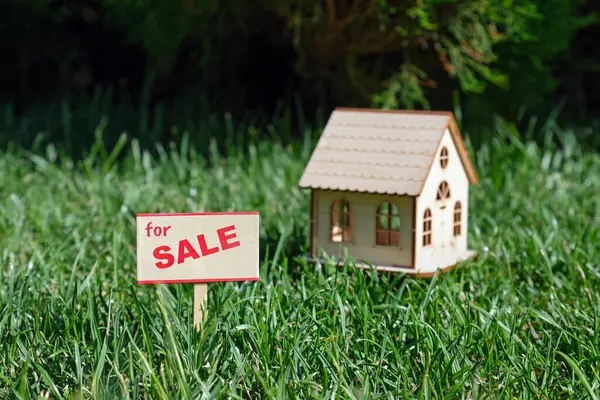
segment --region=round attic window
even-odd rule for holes
[[[440,157],[440,163],[442,168],[446,168],[448,164],[449,157],[448,153],[448,149],[445,147],[444,146],[441,150]]]

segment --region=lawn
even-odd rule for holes
[[[308,195],[296,186],[315,141],[290,146],[267,142],[201,158],[185,141],[152,153],[142,151],[135,141],[111,153],[100,146],[83,162],[61,158],[51,146],[42,155],[13,150],[0,156],[0,398],[207,398],[520,398],[599,398],[600,385],[600,156],[583,148],[569,132],[561,134],[557,145],[537,145],[524,139],[512,127],[499,124],[493,138],[471,152],[482,183],[471,188],[469,246],[482,252],[480,257],[447,274],[424,280],[363,272],[352,267],[310,266],[294,258],[308,248]],[[135,213],[209,211],[261,211],[261,278],[259,282],[210,284],[208,318],[202,333],[192,327],[192,285],[137,286],[135,276]]]

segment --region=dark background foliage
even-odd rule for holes
[[[0,78],[0,140],[30,145],[41,130],[54,140],[66,139],[71,150],[94,140],[94,130],[100,125],[113,132],[112,141],[123,131],[150,140],[168,140],[183,129],[214,136],[202,127],[225,114],[258,124],[271,123],[275,114],[282,120],[313,119],[321,111],[325,115],[335,106],[452,109],[460,106],[462,122],[473,132],[492,123],[496,114],[513,121],[528,121],[527,116],[543,118],[560,107],[561,121],[591,126],[600,110],[600,32],[596,18],[600,4],[594,0],[255,0],[5,0],[0,3]]]

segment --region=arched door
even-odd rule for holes
[[[452,220],[448,219],[453,217],[453,210],[448,209],[449,201],[451,194],[447,181],[442,181],[439,185],[436,198],[439,209],[439,220],[440,228],[438,234],[440,242],[440,247],[445,248],[451,245],[450,244],[452,231]]]

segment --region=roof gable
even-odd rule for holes
[[[320,138],[301,179],[299,185],[304,188],[337,190],[415,196],[420,194],[428,176],[445,130],[449,129],[470,183],[478,183],[478,177],[469,157],[462,137],[452,114],[448,112],[398,111],[338,108],[332,114]]]

